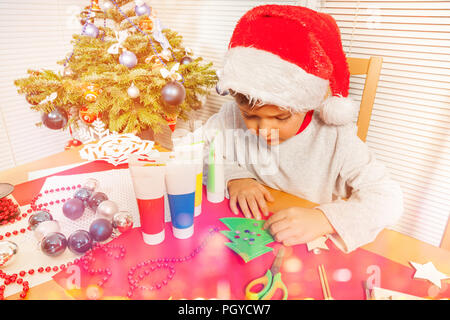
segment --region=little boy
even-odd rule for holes
[[[265,225],[277,241],[289,246],[311,241],[321,236],[328,236],[342,251],[349,252],[373,240],[382,229],[396,222],[403,210],[402,192],[398,184],[390,179],[383,165],[377,162],[374,155],[356,135],[356,127],[353,123],[357,110],[348,96],[349,72],[342,46],[338,27],[331,16],[298,6],[265,5],[250,10],[239,21],[232,36],[219,79],[218,90],[228,90],[236,101],[225,104],[218,113],[212,116],[205,125],[206,131],[212,128],[222,131],[233,130],[237,133],[230,139],[224,138],[224,150],[233,144],[234,152],[225,151],[225,186],[232,211],[238,215],[238,205],[246,218],[268,216],[267,201],[274,201],[273,197],[264,185],[287,192],[320,205],[312,209],[294,207],[276,212],[267,219]],[[266,153],[261,157],[264,161],[247,161],[264,149]],[[243,142],[247,147],[242,151]],[[267,170],[274,167],[278,170]]]

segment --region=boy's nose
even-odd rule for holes
[[[268,138],[270,138],[270,134],[271,130],[268,128],[259,128],[259,131],[258,132],[260,136],[267,139]]]
[[[267,120],[268,119],[261,119],[259,123],[258,124],[258,134],[262,137],[266,138],[266,139],[270,137],[271,130],[272,128],[270,124]]]

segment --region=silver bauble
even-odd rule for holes
[[[133,228],[133,216],[127,212],[126,211],[122,211],[117,213],[113,216],[112,224],[112,226],[120,232],[123,233]]]
[[[6,183],[0,183],[0,199],[4,198],[11,194],[14,190],[14,186],[12,184]]]
[[[14,259],[18,251],[18,247],[16,243],[9,241],[0,241],[0,268],[2,268],[6,266],[11,263]]]
[[[107,218],[110,219],[112,219],[115,214],[119,211],[118,207],[116,203],[110,200],[105,200],[100,203],[97,208],[96,211],[97,214]]]
[[[89,22],[85,24],[83,30],[84,28],[84,32],[82,34],[93,38],[97,38],[99,34],[99,30],[93,23],[89,23]]]
[[[103,10],[106,11],[114,7],[114,4],[110,1],[105,1],[102,6]]]
[[[98,188],[99,184],[98,180],[94,179],[95,178],[91,178],[87,180],[82,187],[92,192],[93,192]]]
[[[57,220],[50,220],[48,221],[44,221],[38,224],[35,230],[34,229],[34,234],[37,240],[40,241],[47,235],[50,233],[56,232],[60,232],[60,226]]]
[[[132,68],[137,65],[138,61],[137,57],[136,56],[133,52],[127,51],[123,51],[119,58],[119,63],[128,67],[128,68]]]
[[[216,84],[216,91],[219,95],[224,96],[228,95],[231,93],[227,90],[222,90],[219,85],[220,84]]]
[[[128,94],[131,98],[135,98],[139,97],[140,93],[139,87],[138,89],[134,84],[134,83],[128,88],[127,92]]]
[[[64,108],[59,107],[55,107],[53,110],[48,113],[42,113],[41,120],[42,118],[42,123],[48,128],[53,130],[57,130],[61,129],[66,126],[66,125],[68,121],[68,115]]]
[[[176,81],[172,81],[164,85],[161,91],[162,100],[167,104],[172,106],[176,106],[180,104],[185,100],[186,94],[185,87],[180,83]]]
[[[183,57],[180,61],[180,64],[183,65],[185,65],[190,63],[194,60],[191,57],[187,56]]]
[[[151,14],[151,8],[146,4],[144,3],[140,5],[136,5],[135,10],[136,15],[138,16],[149,15]],[[140,3],[142,2],[137,2]]]

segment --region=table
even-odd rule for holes
[[[385,229],[378,236],[375,241],[361,248],[369,251],[378,254],[403,265],[410,267],[409,261],[413,261],[421,263],[432,261],[439,270],[450,275],[450,251],[436,247],[392,230]],[[42,159],[37,161],[0,172],[0,181],[11,183],[15,185],[28,181],[28,172],[66,165],[80,163],[84,161],[78,155],[79,148],[75,148]],[[53,280],[30,289],[27,299],[73,299]],[[269,204],[270,211],[275,212],[292,206],[313,207],[315,204],[278,190],[269,189],[275,198],[275,202]],[[8,299],[18,299],[18,294],[8,297]]]

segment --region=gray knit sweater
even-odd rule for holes
[[[316,112],[307,128],[299,134],[283,142],[276,147],[269,147],[253,134],[249,134],[238,107],[234,101],[224,105],[219,112],[211,117],[204,126],[205,145],[207,149],[213,137],[216,134],[216,145],[225,161],[224,167],[225,175],[225,187],[229,180],[241,178],[253,178],[265,185],[294,195],[318,204],[317,208],[323,211],[336,231],[336,233],[328,236],[343,252],[349,252],[374,240],[382,229],[395,223],[403,212],[403,196],[399,185],[390,178],[384,166],[376,160],[374,154],[356,135],[356,126],[352,124],[341,126],[330,126],[323,123]],[[217,139],[217,129],[221,134]]]

